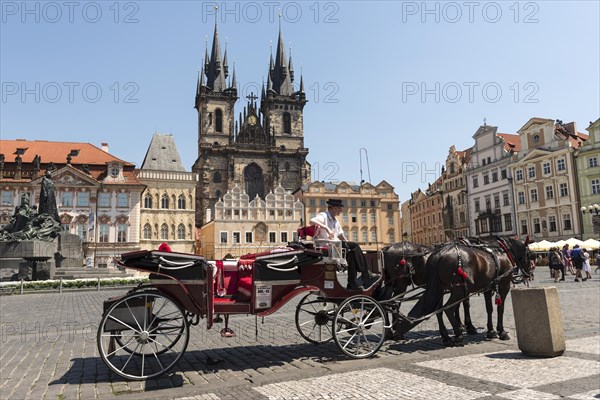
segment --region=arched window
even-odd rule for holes
[[[184,196],[183,194],[178,197],[178,209],[185,209],[186,207],[186,201]]]
[[[161,198],[161,208],[164,209],[168,209],[169,207],[169,198],[167,194],[164,194]]]
[[[290,113],[286,112],[284,112],[283,115],[283,132],[287,134],[291,134],[292,133],[291,122],[291,117]]]
[[[165,224],[164,223],[161,227],[160,236],[161,240],[167,240],[168,238],[168,226]]]
[[[177,229],[177,239],[182,240],[186,239],[185,238],[185,226],[182,224],[180,224]]]
[[[222,177],[220,172],[218,171],[216,171],[213,175],[213,183],[221,183],[222,181]]]
[[[221,109],[219,108],[218,107],[215,111],[215,131],[218,132],[223,132],[223,114]]]
[[[152,196],[149,194],[147,194],[144,199],[144,208],[151,209],[152,207]]]
[[[143,230],[143,235],[144,239],[151,239],[152,230],[150,224],[145,224]]]
[[[245,186],[244,188],[250,199],[254,199],[257,195],[263,199],[265,195],[264,184],[264,178],[262,170],[259,165],[253,162],[244,169],[244,182]]]

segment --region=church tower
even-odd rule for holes
[[[235,121],[234,106],[238,99],[235,72],[235,66],[228,84],[227,49],[222,59],[216,21],[210,57],[207,49],[204,64],[197,82],[195,105],[198,115],[198,157],[192,169],[200,176],[196,192],[196,226],[200,227],[212,219],[215,203],[236,186],[242,189],[251,199],[262,198],[280,186],[287,190],[293,191],[310,180],[310,167],[306,160],[308,149],[304,148],[303,111],[306,100],[302,79],[298,91],[293,90],[294,72],[291,58],[286,58],[281,27],[275,60],[271,54],[266,91],[263,85],[259,107],[257,103],[258,98],[253,92],[246,97],[247,103]]]

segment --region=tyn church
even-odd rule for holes
[[[307,104],[302,75],[298,90],[294,90],[295,74],[291,55],[287,58],[280,26],[275,59],[271,55],[266,88],[264,81],[260,100],[253,94],[247,96],[247,103],[236,121],[234,109],[238,96],[235,72],[235,64],[230,77],[226,50],[222,56],[217,27],[215,23],[211,54],[206,48],[205,61],[198,79],[195,100],[195,107],[198,113],[198,157],[191,170],[199,175],[196,193],[196,226],[200,227],[209,222],[214,215],[214,205],[228,191],[237,186],[246,192],[251,200],[257,197],[262,198],[279,186],[291,191],[310,181],[310,165],[306,160],[308,149],[304,147],[303,120],[303,108]]]

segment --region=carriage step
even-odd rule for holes
[[[236,337],[236,336],[235,332],[232,329],[228,328],[224,328],[220,331],[221,337],[229,338],[232,337]]]

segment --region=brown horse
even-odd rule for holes
[[[409,287],[424,287],[427,283],[427,274],[426,263],[428,258],[432,251],[429,247],[405,241],[382,248],[384,259],[384,279],[385,285],[382,289],[380,299],[388,299],[406,293]],[[461,330],[470,335],[477,334],[477,330],[472,323],[470,315],[470,305],[468,297],[463,304],[465,319],[464,325],[461,323],[458,306],[455,311],[455,317],[458,321]],[[437,314],[439,327],[441,332],[447,332],[442,319],[442,313]],[[443,335],[444,341],[444,345],[452,345],[451,341],[447,333]],[[401,339],[403,334],[398,334],[395,339]]]
[[[463,337],[455,313],[459,304],[471,294],[484,292],[487,315],[487,337],[508,340],[509,336],[504,329],[503,318],[505,300],[517,268],[528,278],[530,271],[529,252],[527,248],[528,239],[524,242],[511,238],[505,239],[497,238],[495,244],[468,245],[456,243],[444,245],[431,253],[426,262],[427,278],[427,289],[405,320],[401,322],[399,330],[404,333],[422,321],[422,317],[437,311],[442,303],[445,291],[451,294],[444,306],[446,315],[450,321],[455,332],[454,345],[462,345]],[[493,327],[492,316],[493,310],[492,296],[496,294],[497,313],[496,331]],[[440,327],[442,335],[447,333]]]

